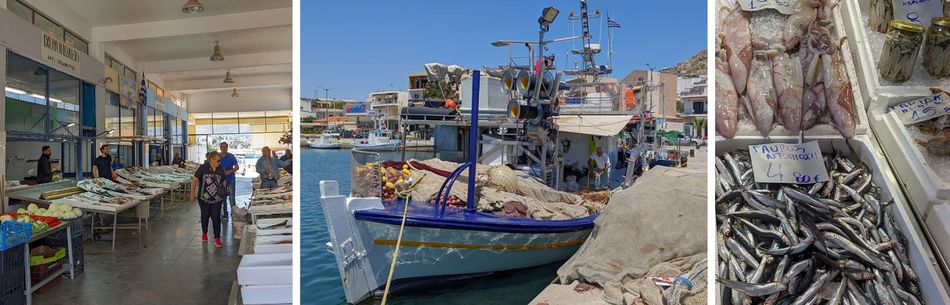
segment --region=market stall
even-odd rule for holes
[[[261,189],[259,177],[253,181],[253,192],[248,204],[247,212],[251,223],[240,228],[236,226],[236,230],[241,232],[241,241],[238,253],[243,256],[237,271],[237,279],[232,286],[231,297],[228,304],[232,305],[251,304],[292,304],[292,279],[293,219],[287,216],[292,216],[292,176],[283,172],[275,187],[268,189]],[[240,219],[234,219],[235,223],[240,223]]]
[[[729,0],[718,0],[717,8],[716,72],[717,76],[716,210],[718,234],[717,303],[734,303],[744,296],[751,297],[754,304],[785,298],[825,298],[815,294],[815,284],[835,289],[835,296],[847,295],[850,301],[865,297],[871,303],[900,303],[949,304],[947,254],[950,250],[949,218],[950,189],[944,176],[950,171],[950,94],[950,18],[944,17],[943,1],[916,2],[894,7],[890,1],[845,0],[838,3],[794,1],[792,7],[756,6]],[[771,285],[764,290],[753,293],[742,287],[747,284]]]

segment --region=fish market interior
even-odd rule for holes
[[[950,240],[950,147],[950,2],[857,0],[833,1],[792,1],[790,7],[758,6],[726,0],[716,1],[716,92],[715,205],[717,235],[716,300],[717,304],[948,304]]]
[[[0,83],[4,84],[5,107],[1,107],[0,168],[2,204],[0,210],[0,304],[291,304],[291,204],[292,14],[292,1],[213,0],[131,1],[1,0],[0,7]]]

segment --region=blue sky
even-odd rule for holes
[[[423,65],[430,62],[459,65],[466,68],[496,67],[507,63],[509,47],[496,48],[489,45],[493,41],[506,39],[521,40],[538,40],[538,20],[543,7],[556,6],[561,12],[545,39],[571,36],[572,22],[567,17],[571,10],[579,13],[579,0],[519,1],[350,1],[301,1],[301,96],[310,98],[318,91],[321,98],[326,94],[320,87],[330,88],[329,97],[364,100],[371,91],[408,90],[408,73],[425,71]],[[598,8],[623,26],[613,31],[613,77],[621,78],[632,70],[647,70],[647,63],[658,69],[674,65],[707,47],[707,1],[623,1],[589,0],[591,10]],[[564,68],[564,57],[571,47],[571,41],[550,45],[545,54],[555,53],[558,70]],[[605,50],[607,43],[605,18],[602,39],[599,20],[592,20],[592,33],[595,43],[599,38]],[[515,56],[524,56],[528,53],[523,46],[514,46],[511,50]],[[599,57],[599,63],[607,61],[604,55]],[[579,36],[579,23],[573,22],[576,26]]]

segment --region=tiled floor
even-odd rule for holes
[[[200,241],[199,208],[194,204],[182,202],[175,209],[153,217],[150,221],[150,229],[145,236],[148,241],[147,248],[140,247],[135,231],[121,230],[118,234],[116,252],[111,251],[110,234],[102,236],[99,241],[84,243],[85,261],[84,273],[75,279],[64,278],[55,288],[40,294],[34,294],[33,304],[44,305],[100,305],[125,304],[146,305],[157,304],[182,305],[227,304],[232,282],[236,277],[236,270],[241,258],[237,254],[240,241],[232,238],[233,230],[230,223],[225,222],[222,237],[224,248],[214,248],[213,243]],[[250,192],[250,179],[239,179],[238,186],[239,200]]]

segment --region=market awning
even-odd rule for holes
[[[556,118],[555,122],[558,126],[560,132],[566,132],[580,134],[599,136],[614,136],[620,133],[626,125],[631,121],[632,115],[561,115]]]

